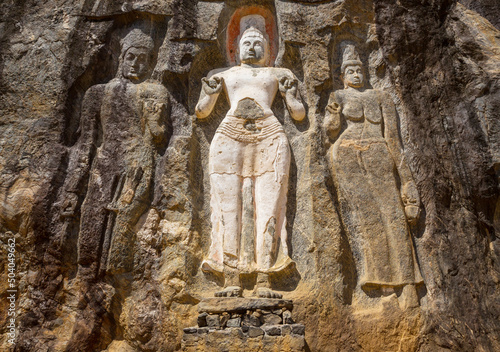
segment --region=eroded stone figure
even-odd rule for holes
[[[119,70],[117,77],[108,83],[92,86],[86,93],[82,104],[81,121],[81,135],[70,163],[68,175],[64,187],[65,200],[63,207],[63,215],[73,215],[77,206],[78,192],[86,187],[83,184],[89,175],[87,192],[81,208],[81,217],[78,250],[79,278],[90,281],[100,275],[109,274],[118,274],[131,271],[133,263],[134,243],[137,221],[150,205],[156,157],[166,142],[168,95],[166,88],[157,82],[149,79],[154,45],[152,38],[138,29],[134,29],[122,40]]]
[[[330,98],[325,118],[325,128],[330,139],[334,142],[330,150],[331,165],[340,203],[342,219],[352,247],[357,267],[359,285],[365,292],[377,288],[385,296],[400,292],[399,305],[405,308],[419,305],[415,286],[423,282],[415,258],[408,224],[414,224],[418,217],[420,201],[411,172],[404,159],[397,127],[397,117],[395,107],[389,95],[380,90],[364,88],[363,66],[353,45],[349,45],[345,48],[341,70],[345,89],[333,92]]]
[[[203,271],[223,273],[225,277],[225,289],[215,295],[228,296],[241,295],[240,274],[258,273],[256,294],[261,297],[282,297],[270,290],[268,274],[280,271],[293,264],[288,252],[285,214],[290,162],[290,148],[283,128],[271,109],[274,98],[279,90],[293,119],[300,121],[306,116],[297,88],[298,81],[289,69],[268,67],[270,49],[263,18],[257,15],[242,17],[240,26],[239,47],[239,65],[211,71],[202,81],[202,92],[196,108],[196,116],[202,120],[211,113],[220,93],[224,91],[230,103],[230,108],[215,134],[210,146],[209,162],[212,232],[210,250],[202,265]]]

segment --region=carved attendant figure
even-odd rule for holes
[[[226,93],[231,107],[215,134],[210,146],[209,169],[211,190],[212,228],[212,239],[209,253],[203,264],[203,270],[224,273],[226,282],[224,290],[215,295],[220,296],[242,295],[239,281],[239,273],[258,273],[256,294],[262,297],[282,297],[269,289],[268,273],[279,271],[293,263],[288,255],[286,227],[286,199],[290,161],[290,151],[287,138],[281,125],[270,108],[277,92],[281,94],[292,117],[300,122],[306,115],[297,90],[297,80],[291,71],[280,68],[266,67],[269,60],[269,42],[264,29],[264,19],[256,14],[242,18],[240,26],[239,49],[240,65],[229,68],[213,70],[202,81],[202,92],[196,108],[196,116],[201,119],[210,114],[222,89]]]
[[[382,91],[363,88],[364,84],[362,64],[353,46],[349,45],[345,49],[341,68],[344,90],[336,91],[331,95],[325,120],[325,128],[330,138],[335,141],[331,149],[331,164],[341,206],[342,216],[357,263],[359,284],[363,290],[379,289],[385,294],[395,293],[395,289],[402,288],[402,293],[399,298],[400,304],[405,308],[419,305],[415,285],[423,282],[415,259],[408,224],[415,222],[419,211],[419,198],[411,173],[403,157],[397,127],[397,117],[394,105],[390,97]]]
[[[106,272],[114,274],[131,271],[133,263],[133,246],[135,235],[134,226],[150,204],[156,157],[159,151],[166,144],[166,110],[168,102],[168,91],[159,83],[148,80],[153,46],[153,39],[138,29],[133,29],[122,41],[120,69],[117,77],[108,83],[92,86],[86,93],[82,104],[81,125],[81,136],[69,166],[69,173],[64,187],[67,199],[63,208],[63,215],[73,215],[77,202],[77,193],[85,187],[84,183],[90,170],[87,193],[81,208],[81,219],[78,249],[79,276],[83,279],[91,279]]]

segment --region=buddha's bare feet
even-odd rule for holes
[[[237,286],[229,286],[220,291],[219,291],[214,294],[216,298],[217,297],[242,297],[242,291],[241,287]]]
[[[255,293],[257,297],[262,298],[275,298],[280,299],[282,298],[282,294],[277,293],[268,288],[264,287],[260,287],[256,289]]]

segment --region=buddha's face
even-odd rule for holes
[[[122,69],[122,73],[124,77],[134,81],[137,80],[143,80],[146,76],[148,72],[149,67],[150,55],[149,51],[145,48],[130,47],[126,52],[123,59]]]
[[[256,32],[250,32],[242,37],[239,44],[239,54],[240,62],[246,64],[253,64],[261,66],[265,66],[267,57],[268,50],[268,46],[266,41],[263,36]]]
[[[364,79],[362,66],[358,65],[352,65],[346,67],[343,74],[342,79],[344,83],[344,88],[350,87],[355,88],[359,88],[363,87],[364,83]]]

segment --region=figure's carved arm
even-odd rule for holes
[[[91,163],[91,159],[96,149],[95,141],[97,139],[99,116],[104,87],[102,86],[94,86],[87,91],[82,102],[81,121],[80,127],[81,133],[79,140],[71,152],[68,168],[68,173],[63,188],[62,199],[58,204],[61,209],[61,216],[73,216],[76,208],[78,200],[77,194],[89,173]]]
[[[298,80],[290,71],[288,74],[284,76],[279,79],[279,90],[286,104],[292,118],[297,121],[302,121],[305,116],[305,109],[303,104],[301,100],[300,94],[298,88]]]
[[[402,183],[401,192],[402,199],[405,206],[405,211],[410,224],[415,224],[419,214],[420,200],[416,186],[410,169],[405,160],[402,150],[402,145],[397,128],[397,119],[396,110],[391,98],[387,94],[383,94],[380,96],[382,111],[384,118],[385,137],[388,148],[394,160]]]
[[[212,72],[210,72],[207,77],[202,78],[202,87],[199,100],[196,106],[195,111],[197,118],[202,119],[207,117],[212,111],[219,95],[222,90],[224,82],[222,77],[212,75]]]
[[[154,139],[157,140],[162,138],[165,132],[164,118],[166,111],[166,103],[156,103],[148,101],[144,103],[144,108],[147,112],[147,121],[150,132]]]
[[[167,132],[167,116],[169,103],[169,97],[167,92],[164,92],[160,101],[152,100],[145,100],[143,104],[143,115],[154,141],[159,145],[165,139]]]
[[[340,102],[336,94],[331,94],[329,100],[328,104],[326,108],[325,117],[323,125],[327,135],[330,140],[334,140],[338,135],[340,131],[341,127],[341,109]]]

